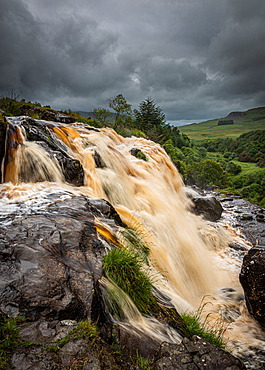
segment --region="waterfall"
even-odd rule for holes
[[[233,269],[229,264],[229,258],[224,257],[224,249],[228,246],[229,235],[224,229],[220,232],[210,224],[189,212],[190,201],[185,194],[185,188],[181,177],[164,150],[157,144],[146,139],[133,137],[123,138],[109,128],[96,129],[80,124],[69,126],[41,121],[35,121],[49,133],[49,140],[57,145],[59,149],[52,152],[44,142],[28,140],[29,132],[24,128],[22,119],[8,118],[8,125],[5,157],[3,161],[3,183],[1,191],[2,196],[21,198],[30,191],[35,192],[45,189],[64,189],[73,194],[82,194],[92,199],[103,198],[110,202],[118,213],[123,222],[138,233],[150,250],[148,272],[154,277],[153,284],[158,290],[170,298],[173,305],[181,312],[198,308],[203,297],[208,297],[206,302],[211,302],[215,318],[223,308],[218,297],[218,292],[224,286],[231,283],[236,289],[240,289],[236,276],[239,268]],[[66,182],[57,154],[60,150],[81,163],[84,171],[84,185],[77,187]],[[154,334],[159,325],[153,320],[144,320],[135,307],[127,305],[133,313],[140,331],[148,327]],[[144,153],[144,160],[133,155],[135,149]],[[172,333],[166,335],[172,342],[180,340]],[[103,280],[101,285],[108,289],[112,288],[110,282]],[[131,314],[127,312],[128,322],[132,323]],[[100,232],[100,226],[96,229]]]

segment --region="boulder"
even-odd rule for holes
[[[55,139],[51,133],[47,126],[40,121],[35,120],[29,117],[22,117],[19,122],[21,126],[25,129],[26,133],[26,137],[27,141],[34,141],[48,153],[51,158],[56,158],[57,161],[61,169],[61,171],[64,177],[65,181],[75,186],[80,186],[84,185],[84,171],[82,166],[80,162],[69,154],[67,147],[60,141]],[[27,169],[22,175],[23,182],[28,182],[32,181],[32,171]],[[36,181],[44,181],[41,177],[40,179],[36,179]]]
[[[196,197],[192,198],[193,204],[191,210],[191,212],[197,215],[201,215],[207,220],[212,221],[216,221],[220,218],[222,214],[223,208],[221,204],[215,197],[211,196],[212,197]]]
[[[130,370],[139,369],[138,367],[130,363],[110,345],[105,342],[99,337],[99,333],[94,330],[87,335],[82,335],[82,329],[78,328],[77,323],[69,320],[58,321],[54,320],[50,321],[42,320],[32,322],[27,322],[21,325],[19,329],[19,337],[20,343],[14,350],[11,359],[12,369],[22,370],[35,369],[41,370],[54,369],[105,369],[120,370],[118,369]],[[32,343],[28,347],[27,343]]]
[[[229,353],[197,336],[193,336],[191,340],[186,338],[183,339],[182,343],[176,344],[162,343],[162,344],[152,368],[154,370],[196,370],[200,369],[211,370],[217,370],[234,369],[232,370],[246,369],[245,365],[238,359],[233,356]]]
[[[59,122],[69,124],[73,123],[77,120],[75,118],[66,114],[62,112],[56,111],[50,108],[43,108],[45,107],[40,108],[36,107],[32,107],[26,104],[25,104],[20,107],[20,115],[33,116],[38,116],[39,118],[40,119],[48,121]]]
[[[14,316],[18,314],[32,320],[37,320],[41,318],[66,319],[81,319],[85,317],[90,317],[94,291],[96,282],[102,275],[102,258],[106,253],[106,249],[97,232],[94,222],[95,217],[104,220],[103,214],[99,211],[84,197],[72,196],[67,199],[61,200],[62,193],[48,195],[46,205],[43,209],[33,210],[28,209],[29,214],[23,215],[24,209],[28,208],[21,203],[21,209],[17,210],[19,217],[10,216],[1,230],[0,247],[0,308],[3,313]],[[110,227],[116,228],[115,220],[107,220]]]
[[[251,315],[259,322],[261,326],[265,328],[265,246],[255,246],[249,250],[248,254],[244,257],[242,266],[239,278],[240,278],[240,282],[244,290],[246,302],[247,307]]]
[[[0,184],[2,180],[2,167],[1,165],[4,157],[5,149],[6,131],[6,120],[3,114],[1,112],[0,115]]]

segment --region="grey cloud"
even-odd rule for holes
[[[23,92],[23,97],[30,100],[50,104],[55,108],[66,108],[87,110],[106,105],[107,98],[122,93],[135,107],[150,94],[164,111],[169,121],[187,119],[194,120],[217,117],[227,113],[231,110],[246,109],[259,105],[264,105],[265,99],[264,63],[265,57],[265,35],[264,31],[265,5],[264,0],[227,0],[220,1],[198,0],[78,0],[74,2],[69,0],[0,0],[0,30],[1,34],[0,43],[1,56],[0,61],[0,95],[12,87]]]

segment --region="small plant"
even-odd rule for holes
[[[208,314],[204,320],[202,320],[201,314],[205,304],[204,304],[199,310],[192,314],[185,313],[181,314],[181,316],[187,327],[191,335],[191,336],[196,335],[204,338],[213,344],[225,350],[225,343],[223,339],[223,335],[226,329],[223,326],[221,322],[217,321],[214,326],[207,324],[207,320],[209,316]]]
[[[143,357],[139,355],[138,351],[137,350],[136,357],[136,363],[139,367],[142,370],[151,370],[150,361],[150,360]]]
[[[150,252],[150,250],[143,241],[136,231],[130,228],[125,228],[121,233],[125,241],[125,243],[130,250],[138,252],[142,255],[145,261],[147,261],[147,257],[149,256]]]
[[[92,322],[88,320],[84,320],[80,321],[75,329],[73,329],[72,333],[74,333],[74,338],[72,339],[89,338],[93,338],[93,339],[97,338],[99,334],[97,326]]]
[[[2,315],[0,317],[0,369],[4,369],[8,364],[8,362],[11,356],[12,352],[13,349],[18,346],[19,342],[18,335],[18,330],[17,326],[19,322],[23,322],[24,320],[25,319],[19,317],[15,318],[7,318]]]
[[[103,262],[103,266],[107,276],[117,284],[132,300],[141,313],[148,313],[152,305],[155,304],[155,300],[152,294],[152,284],[149,278],[142,269],[143,259],[131,251],[118,248],[115,248],[106,255]]]
[[[73,329],[63,338],[54,342],[54,344],[47,346],[41,348],[51,350],[56,352],[71,340],[83,339],[87,339],[87,338],[91,339],[92,343],[93,343],[96,338],[97,338],[99,334],[97,326],[92,322],[88,320],[83,320],[79,322],[78,322],[77,326]]]

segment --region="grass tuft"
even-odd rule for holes
[[[11,318],[7,318],[2,315],[1,314],[0,321],[0,369],[5,369],[8,364],[12,354],[13,349],[17,347],[19,345],[18,332],[18,326],[17,328],[18,323],[22,322],[25,320],[24,319],[20,317],[15,318],[9,317]]]
[[[138,252],[139,252],[146,262],[150,252],[150,250],[143,241],[143,240],[134,229],[130,228],[125,228],[121,233],[121,234],[124,239],[127,248],[133,251]]]
[[[227,348],[226,347],[223,337],[224,333],[226,329],[225,329],[220,321],[216,321],[214,325],[210,325],[206,322],[209,316],[208,314],[203,321],[201,314],[202,310],[205,305],[193,314],[184,313],[181,316],[187,327],[191,335],[191,336],[196,335],[205,339],[211,343],[223,349]]]
[[[120,288],[130,297],[141,313],[148,313],[152,305],[155,304],[155,300],[152,294],[152,284],[146,273],[142,270],[143,260],[142,258],[131,251],[117,248],[115,248],[108,253],[104,258],[103,267],[108,277],[116,283],[119,288]]]

